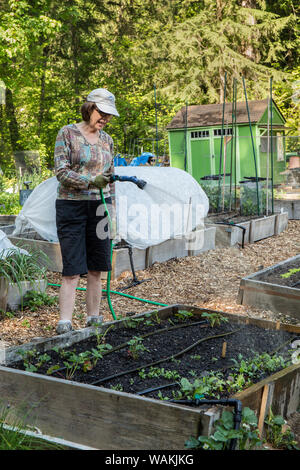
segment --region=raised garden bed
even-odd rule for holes
[[[226,247],[238,244],[242,245],[255,242],[281,233],[287,227],[288,221],[288,216],[287,212],[281,212],[268,216],[240,216],[234,213],[230,214],[226,214],[212,215],[206,218],[206,226],[211,226],[216,228],[216,247],[222,246]]]
[[[257,272],[246,277],[241,280],[238,299],[240,304],[255,306],[261,308],[268,308],[275,312],[288,314],[300,320],[300,277],[298,269],[300,268],[300,254],[282,262]],[[297,270],[294,272],[289,270]]]
[[[299,220],[300,218],[300,199],[275,199],[274,202],[274,210],[277,211],[283,211],[288,213],[288,218],[294,220]]]
[[[89,328],[50,339],[37,341],[22,347],[23,353],[19,354],[20,347],[10,348],[2,356],[2,361],[10,367],[0,367],[0,391],[2,398],[12,406],[26,402],[26,409],[33,407],[35,419],[44,433],[101,449],[183,449],[185,440],[192,436],[209,433],[217,415],[207,406],[184,406],[166,399],[193,398],[195,392],[210,399],[232,397],[239,397],[244,406],[253,405],[256,412],[260,415],[263,390],[271,384],[268,402],[274,413],[278,408],[286,414],[294,412],[299,404],[300,376],[300,364],[287,365],[286,360],[290,360],[290,345],[300,333],[300,328],[289,325],[284,325],[227,314],[220,316],[213,312],[191,307],[176,305],[124,320],[105,324],[95,335],[95,329]],[[251,372],[245,383],[246,390],[242,391],[234,379],[240,361],[252,360],[248,372],[254,368],[253,361],[258,361],[258,354],[265,354],[263,361],[257,368],[256,379]],[[127,342],[144,334],[149,334],[141,341],[135,341],[135,345]],[[271,368],[263,371],[262,365],[268,362]],[[159,387],[163,388],[149,392],[148,388]],[[97,351],[103,353],[103,359],[97,357]],[[116,349],[113,353],[109,345]],[[155,330],[156,334],[148,335]]]
[[[157,262],[163,262],[173,258],[181,258],[187,256],[195,256],[201,253],[215,248],[215,227],[207,227],[192,233],[192,237],[196,234],[197,238],[197,243],[193,242],[193,238],[186,238],[171,239],[157,245],[151,246],[145,249],[132,248],[132,256],[134,268],[136,271],[145,269]],[[9,240],[15,245],[22,247],[41,250],[48,256],[49,260],[46,265],[49,270],[55,272],[62,272],[62,260],[60,246],[58,242],[51,242],[44,240],[35,231],[29,231],[18,236],[8,235]],[[113,251],[111,278],[113,280],[120,276],[123,272],[131,270],[130,260],[128,248],[116,247]]]

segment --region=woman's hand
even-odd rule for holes
[[[90,186],[94,186],[100,189],[104,189],[110,181],[110,178],[103,175],[99,175],[94,178],[94,179],[90,181]]]

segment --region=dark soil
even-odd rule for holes
[[[180,380],[185,377],[192,383],[198,378],[203,377],[213,371],[221,371],[225,380],[232,373],[234,364],[232,359],[238,360],[250,358],[257,353],[274,353],[278,349],[277,355],[290,359],[290,345],[296,334],[278,330],[268,330],[252,325],[223,322],[218,326],[213,326],[198,317],[181,320],[172,316],[171,320],[162,320],[152,319],[150,325],[135,322],[136,328],[125,327],[109,329],[105,335],[105,343],[110,345],[114,348],[134,338],[156,330],[162,332],[144,338],[143,343],[146,349],[140,353],[137,359],[133,358],[128,346],[103,356],[92,369],[84,372],[82,366],[78,367],[71,380],[83,383],[105,387],[131,393],[145,395],[156,398],[179,398]],[[61,351],[57,352],[51,350],[48,354],[52,359],[34,371],[40,374],[47,374],[47,370],[55,364],[62,368],[51,375],[57,378],[67,378]],[[73,351],[77,354],[97,348],[100,340],[99,334],[65,349],[64,351]],[[196,342],[204,338],[208,338],[183,354],[176,355]],[[226,357],[221,358],[223,342],[227,342]],[[20,369],[25,369],[23,360],[11,366]],[[149,393],[144,390],[168,385],[167,387]],[[259,372],[252,383],[263,379],[264,373]],[[230,395],[225,388],[217,398],[226,397]],[[29,360],[31,364],[37,365],[41,356]],[[180,325],[184,327],[165,330]],[[265,374],[269,377],[274,371]],[[85,366],[91,364],[86,362]],[[151,376],[146,375],[151,372]]]
[[[295,288],[300,289],[300,271],[290,275],[289,277],[282,277],[282,275],[286,274],[292,269],[300,269],[300,263],[299,259],[294,261],[277,267],[263,274],[259,275],[256,279],[261,281],[279,285],[291,287]]]

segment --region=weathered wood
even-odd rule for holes
[[[106,450],[137,450],[141,449],[162,450],[184,449],[184,443],[190,436],[209,435],[220,411],[202,406],[194,408],[98,387],[0,366],[0,396],[4,407],[8,405],[22,418],[27,417],[27,422],[35,425],[45,434],[95,448]],[[266,403],[266,411],[271,407],[273,412],[286,417],[299,407],[300,383],[300,364],[296,364],[274,374],[233,397],[241,400],[243,407],[248,406],[258,414],[262,407],[263,388],[268,385],[269,391]],[[214,311],[185,305],[174,304],[151,312],[161,318],[167,318],[180,310],[188,310],[200,315],[204,311]],[[266,329],[277,329],[279,323],[224,313],[222,314],[228,317],[232,322],[253,324]],[[300,333],[300,327],[282,324],[279,329]],[[43,343],[34,343],[34,347],[45,351],[53,346],[47,337],[48,346],[43,348]],[[68,341],[68,333],[60,339],[56,337],[57,341]],[[124,320],[113,322],[120,328]],[[146,313],[135,316],[141,318]],[[91,334],[90,329],[82,329],[87,330],[87,334]],[[102,328],[109,327],[106,323]]]
[[[294,316],[295,318],[300,319],[300,289],[266,282],[259,280],[263,275],[281,266],[288,265],[292,261],[298,260],[300,264],[300,254],[284,261],[246,277],[241,280],[238,297],[238,302],[244,305],[250,305],[264,308],[268,308],[276,312],[283,312]]]
[[[267,403],[269,391],[269,384],[265,384],[263,388],[263,390],[260,408],[259,412],[258,427],[259,433],[261,437],[262,435],[267,408]]]
[[[158,450],[184,449],[184,443],[191,435],[198,436],[203,425],[200,421],[205,419],[199,409],[194,409],[147,398],[88,385],[81,384],[2,367],[0,365],[0,394],[2,402],[6,406],[14,407],[27,421],[41,429],[43,433],[104,450],[112,449],[125,450],[147,449]]]
[[[300,401],[300,364],[294,364],[270,376],[256,384],[253,385],[245,390],[234,395],[234,397],[242,401],[244,407],[246,406],[259,412],[261,406],[264,386],[270,384],[274,383],[274,388],[272,391],[272,399],[269,405],[274,413],[285,417],[288,416],[298,409]]]

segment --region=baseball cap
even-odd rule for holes
[[[105,88],[99,88],[90,92],[88,96],[87,97],[87,101],[95,103],[99,110],[105,113],[114,115],[115,116],[119,116],[119,114],[115,106],[115,96]]]

